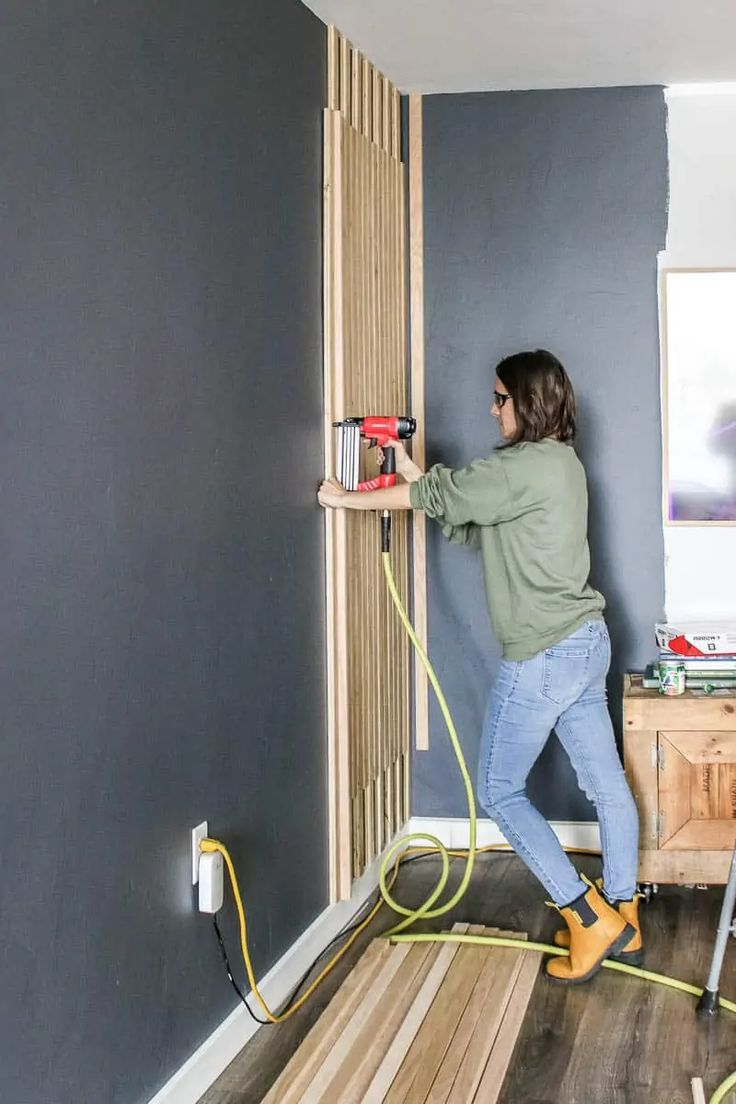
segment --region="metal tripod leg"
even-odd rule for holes
[[[714,950],[706,986],[697,1006],[698,1015],[715,1015],[719,1009],[718,996],[720,976],[729,934],[734,931],[734,908],[736,904],[736,848],[732,856],[729,875],[725,890]]]

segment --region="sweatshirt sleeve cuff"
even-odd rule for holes
[[[421,478],[412,482],[409,487],[410,493],[410,502],[413,509],[423,509],[421,490],[420,485],[425,477],[423,475]]]
[[[441,465],[435,465],[419,479],[410,484],[410,501],[413,508],[422,510],[430,518],[439,520],[444,518],[445,512],[445,505],[442,485],[440,477]]]
[[[450,469],[444,468],[441,464],[436,464],[421,477],[410,485],[410,500],[413,508],[422,510],[430,518],[440,520],[445,518],[446,506],[443,483],[443,477],[450,473]]]

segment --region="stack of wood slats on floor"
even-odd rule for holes
[[[531,951],[447,943],[397,944],[374,940],[265,1098],[263,1104],[486,1104],[497,1101],[539,969],[539,955]],[[476,925],[456,924],[452,931],[491,935],[510,934]]]

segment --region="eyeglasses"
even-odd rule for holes
[[[493,393],[494,405],[501,409],[510,398],[510,393],[501,393],[494,391]]]

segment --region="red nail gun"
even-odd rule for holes
[[[396,482],[395,451],[386,445],[389,440],[407,440],[416,432],[416,420],[410,417],[369,416],[365,417],[351,417],[333,424],[338,430],[337,467],[337,478],[347,490],[369,491],[393,486]],[[361,437],[368,442],[368,447],[380,446],[383,450],[384,458],[379,477],[359,483],[359,458]]]

